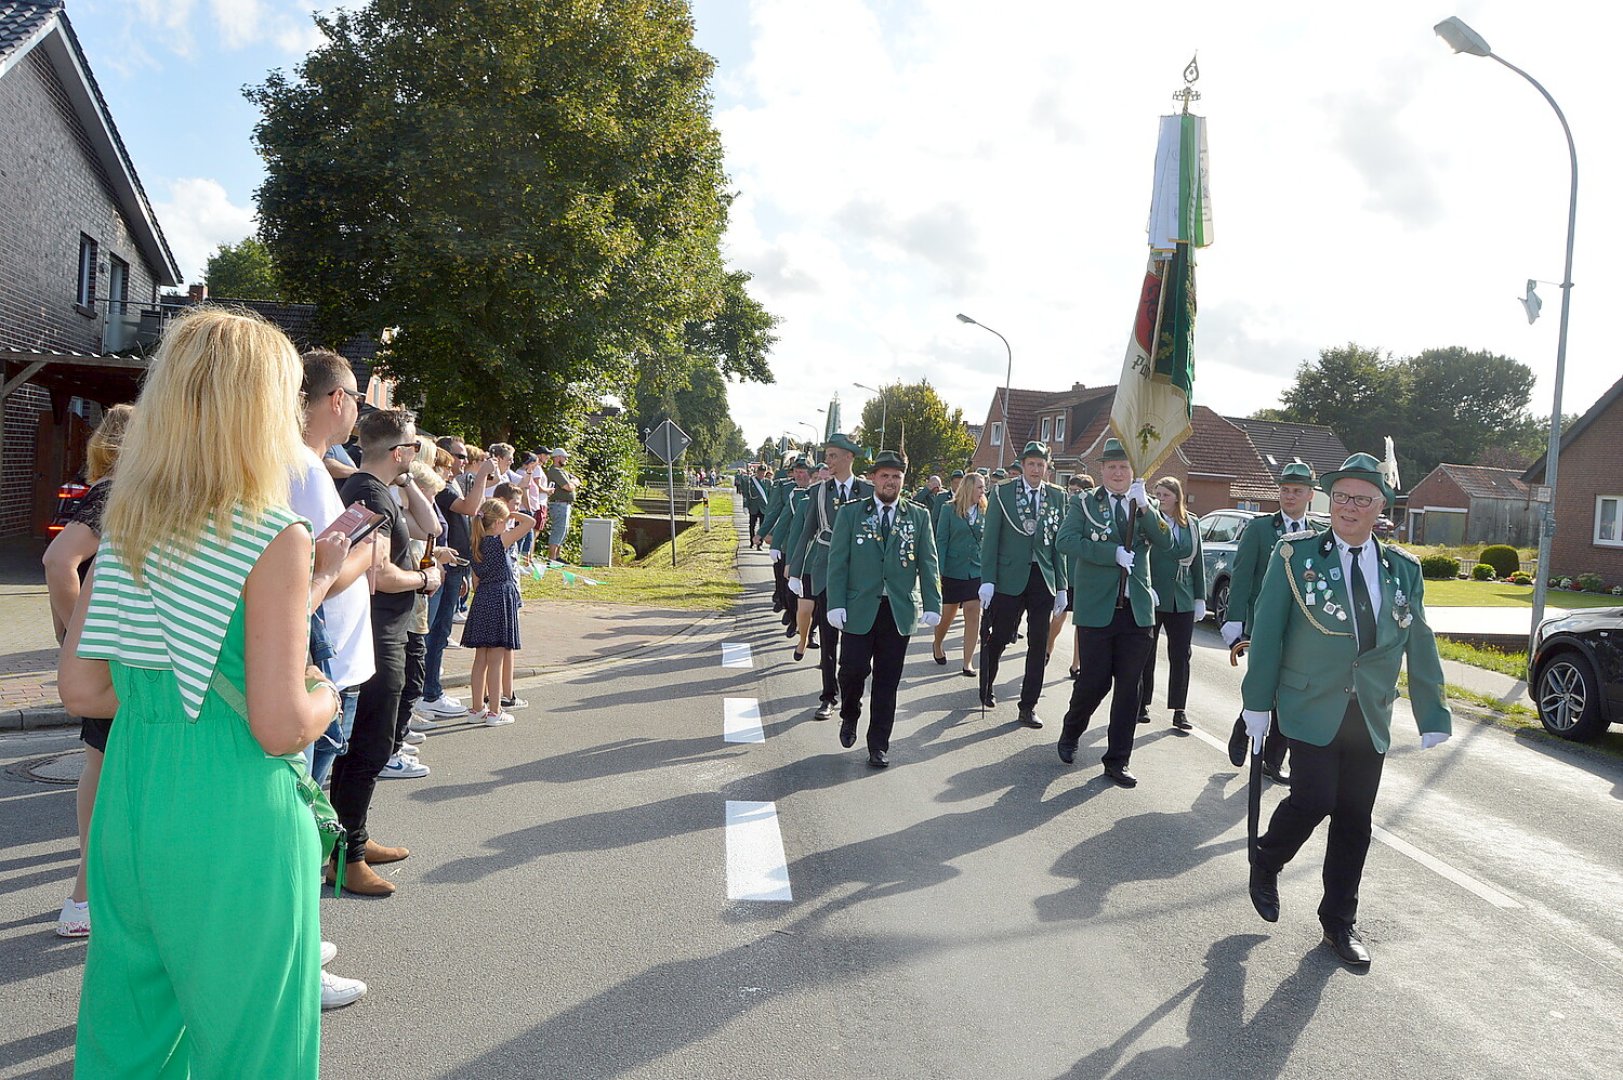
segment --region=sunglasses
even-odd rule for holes
[[[421,449],[417,442],[412,442],[406,442],[398,444],[393,444],[389,449],[391,450],[408,448],[415,452]]]
[[[347,395],[358,404],[365,402],[365,395],[358,391],[339,386],[330,391],[329,396],[341,393]]]

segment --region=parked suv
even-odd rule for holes
[[[1205,578],[1208,590],[1207,607],[1219,628],[1224,623],[1228,602],[1234,555],[1244,528],[1252,519],[1264,515],[1257,512],[1237,509],[1220,509],[1201,516],[1201,535]]]
[[[1535,633],[1527,674],[1528,691],[1545,729],[1558,737],[1575,741],[1589,741],[1600,737],[1613,722],[1623,722],[1623,608],[1602,608],[1577,611],[1542,622]]]

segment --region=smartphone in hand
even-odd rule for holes
[[[371,536],[386,520],[383,515],[367,508],[363,503],[357,501],[349,506],[321,535],[343,534],[348,536],[352,546],[361,543]]]

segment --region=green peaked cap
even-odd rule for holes
[[[1298,460],[1288,463],[1283,467],[1280,478],[1280,483],[1303,483],[1312,486],[1316,479],[1312,467],[1308,464]]]
[[[834,433],[827,439],[825,447],[834,447],[842,449],[860,457],[864,453],[863,448],[859,446],[845,433]]]
[[[881,449],[877,453],[870,470],[870,472],[883,468],[890,468],[897,469],[905,473],[908,468],[907,458],[902,452],[888,449]]]
[[[1129,460],[1123,445],[1120,440],[1114,437],[1110,437],[1105,440],[1102,453],[1102,460],[1106,462],[1115,461],[1125,461]]]
[[[1319,479],[1319,488],[1329,494],[1338,480],[1346,478],[1353,478],[1367,481],[1380,489],[1388,505],[1394,502],[1394,493],[1380,469],[1380,464],[1375,457],[1366,453],[1355,453],[1347,458],[1340,469],[1328,472]]]
[[[1031,457],[1039,457],[1045,460],[1049,460],[1051,456],[1050,450],[1045,442],[1034,440],[1027,443],[1021,455],[1021,460]]]

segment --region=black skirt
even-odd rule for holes
[[[946,604],[962,604],[972,600],[978,600],[978,594],[982,581],[978,578],[964,578],[942,577],[942,602]]]

